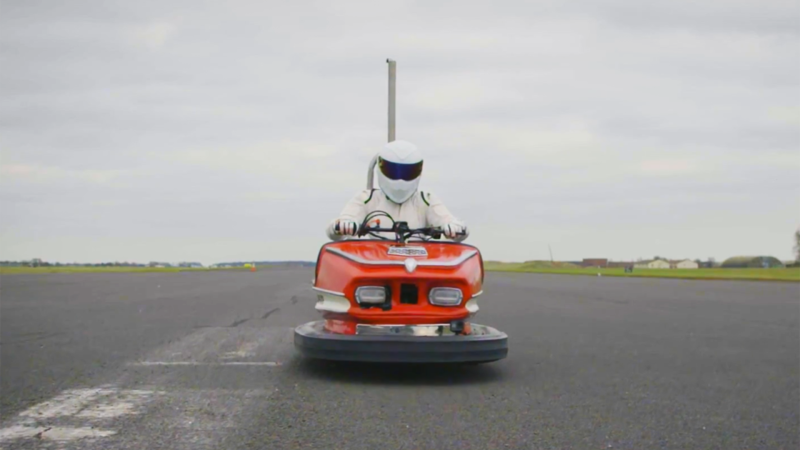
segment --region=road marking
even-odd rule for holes
[[[221,359],[228,359],[245,358],[253,355],[254,351],[260,346],[261,342],[257,341],[247,341],[239,343],[235,351],[225,352],[221,357]]]
[[[279,362],[239,362],[235,361],[219,362],[186,361],[185,361],[141,361],[128,364],[135,366],[263,366],[274,367],[283,365]]]
[[[63,442],[86,438],[90,438],[105,437],[116,434],[116,431],[95,429],[88,427],[73,428],[69,427],[53,427],[42,433],[42,439],[45,439]]]
[[[140,406],[157,392],[142,390],[123,390],[108,385],[96,388],[66,390],[51,399],[33,406],[18,414],[9,426],[0,428],[0,443],[22,439],[36,439],[63,442],[68,442],[81,439],[106,437],[116,434],[116,431],[102,429],[95,422],[127,415],[137,414]],[[56,426],[53,422],[65,418],[80,418],[85,426]]]
[[[50,400],[35,405],[19,414],[22,417],[30,417],[36,419],[46,419],[63,416],[71,416],[76,414],[87,406],[91,402],[102,396],[108,395],[116,391],[105,388],[95,388],[93,389],[75,389],[65,391]]]
[[[31,438],[41,432],[45,431],[46,427],[32,427],[20,425],[14,425],[6,428],[0,429],[0,442],[17,439],[27,438]]]
[[[0,430],[0,442],[21,439],[32,438],[36,437],[43,440],[49,440],[61,442],[66,442],[79,439],[88,438],[106,437],[116,434],[116,431],[94,429],[87,427],[80,427],[76,428],[68,427],[33,427],[20,425],[17,425]]]
[[[264,380],[260,380],[261,373],[273,374],[291,352],[293,332],[291,328],[260,329],[256,328],[212,328],[198,331],[140,357],[141,361],[128,361],[128,366],[140,369],[130,369],[116,383],[61,391],[54,396],[0,422],[0,450],[20,446],[41,446],[50,450],[86,447],[104,448],[130,443],[126,448],[152,448],[154,442],[170,442],[170,449],[222,448],[218,444],[227,435],[239,429],[241,425],[238,421],[244,411],[272,395],[273,389],[264,389]],[[184,370],[224,370],[225,366],[237,371],[241,370],[259,380],[253,384],[248,377],[236,379],[236,389],[174,389],[176,385],[183,385],[182,375]],[[133,421],[142,421],[148,433],[136,433],[137,425],[123,426]],[[147,386],[137,389],[124,389],[118,386]],[[142,385],[142,377],[151,383]],[[150,426],[158,421],[159,427]],[[266,369],[245,369],[262,367]]]
[[[123,415],[135,413],[136,406],[133,402],[121,402],[120,403],[105,405],[99,405],[96,407],[91,409],[87,409],[77,414],[76,417],[93,418],[99,419],[106,418],[117,417]]]
[[[280,361],[285,358],[275,353],[276,349],[290,349],[293,341],[293,328],[275,328],[269,329],[240,327],[240,328],[223,328],[206,328],[193,333],[181,339],[139,357],[140,361],[174,362],[196,361],[201,362]]]

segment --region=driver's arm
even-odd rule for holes
[[[347,236],[340,235],[335,233],[334,228],[337,220],[344,220],[353,221],[359,224],[362,222],[366,215],[366,204],[372,191],[367,189],[359,192],[347,203],[338,217],[331,221],[326,231],[330,240],[337,241],[346,238]]]
[[[468,237],[469,233],[465,223],[456,218],[448,209],[439,198],[427,192],[423,192],[423,199],[427,206],[426,218],[428,226],[435,227],[444,227],[449,224],[456,224],[461,227],[465,234],[461,236],[457,236],[454,240],[459,242],[464,240]]]

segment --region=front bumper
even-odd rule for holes
[[[314,359],[371,362],[418,363],[441,363],[490,362],[505,358],[508,353],[507,335],[491,327],[471,323],[471,335],[454,335],[444,326],[439,326],[438,330],[424,330],[429,327],[420,326],[371,327],[356,335],[335,334],[324,329],[324,320],[305,323],[295,329],[294,338],[295,347],[303,356]],[[386,328],[382,332],[374,328]]]

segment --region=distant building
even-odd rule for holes
[[[705,261],[699,260],[699,259],[694,261],[698,263],[700,269],[701,268],[716,268],[720,267],[720,263],[716,262],[713,258],[710,258]]]
[[[670,261],[671,268],[682,269],[699,269],[699,264],[695,261],[688,259],[680,260]]]
[[[606,267],[608,264],[608,259],[604,258],[584,258],[580,264],[583,267]]]
[[[786,266],[778,259],[770,256],[738,256],[726,259],[722,264],[722,268],[782,268]]]
[[[666,260],[662,259],[655,259],[653,260],[648,260],[637,262],[634,266],[635,268],[644,269],[670,269],[670,262]]]
[[[621,268],[632,267],[636,264],[634,262],[620,261],[609,261],[606,267],[611,268]]]

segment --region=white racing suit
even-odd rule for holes
[[[327,234],[330,239],[336,241],[348,238],[357,238],[353,236],[338,235],[334,231],[336,221],[353,221],[360,225],[368,213],[375,211],[383,211],[389,214],[395,222],[407,222],[410,229],[429,227],[442,227],[451,223],[459,223],[466,234],[456,237],[455,241],[462,241],[468,237],[468,231],[465,224],[454,217],[439,199],[427,192],[417,191],[404,203],[398,204],[388,199],[380,189],[365,189],[359,193],[348,202],[337,219],[333,220],[327,228]],[[387,217],[377,217],[381,222],[379,228],[389,228],[393,225]],[[396,237],[391,233],[380,233],[386,237],[392,239]],[[371,226],[377,227],[372,221]]]

